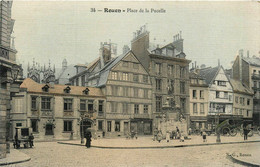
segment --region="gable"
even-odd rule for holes
[[[140,63],[134,55],[130,52],[129,53],[129,54],[125,56],[122,60],[125,61],[131,62]]]

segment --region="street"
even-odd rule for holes
[[[158,149],[106,149],[92,148],[88,149],[82,146],[78,146],[59,144],[56,142],[37,142],[34,149],[20,149],[20,151],[32,157],[30,161],[14,165],[10,165],[8,166],[25,167],[48,167],[52,166],[56,167],[63,166],[130,166],[242,166],[232,162],[226,158],[226,153],[246,153],[250,150],[252,155],[259,153],[260,147],[259,143],[228,144],[208,146],[201,146],[180,148]]]

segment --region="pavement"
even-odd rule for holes
[[[2,159],[0,159],[0,166],[15,164],[24,162],[32,160],[31,159],[31,157],[23,153],[18,150],[14,149],[11,149],[9,154],[7,154],[7,157]]]
[[[260,136],[255,136],[248,138],[249,139],[245,141],[244,142],[243,137],[239,136],[232,137],[226,136],[221,136],[221,143],[216,143],[216,136],[207,136],[207,142],[203,142],[203,140],[201,136],[189,136],[190,139],[183,142],[180,142],[180,140],[171,140],[168,142],[165,141],[167,140],[163,140],[159,143],[158,141],[153,141],[153,137],[151,136],[146,137],[144,136],[140,137],[137,139],[115,138],[111,138],[107,139],[107,138],[92,140],[92,144],[91,142],[92,147],[98,148],[115,149],[147,149],[168,148],[181,147],[202,146],[212,145],[227,144],[247,143],[254,142],[260,142]],[[69,141],[61,141],[57,143],[62,144],[68,144],[73,145],[84,146],[84,142],[82,145],[80,141],[81,140],[71,140]]]
[[[158,141],[153,141],[152,136],[142,136],[135,139],[117,138],[113,138],[107,139],[107,138],[92,140],[92,147],[99,149],[105,150],[109,150],[114,149],[114,150],[121,149],[127,150],[132,149],[140,149],[138,150],[147,149],[164,149],[170,148],[181,149],[181,147],[186,147],[191,148],[196,146],[200,147],[203,146],[207,146],[210,148],[215,145],[222,145],[227,144],[232,148],[231,143],[234,147],[238,144],[247,144],[254,143],[258,146],[260,146],[260,136],[256,136],[251,137],[245,142],[241,136],[231,137],[221,136],[221,143],[216,143],[216,136],[207,136],[207,142],[203,142],[202,136],[190,136],[191,140],[185,140],[183,143],[178,140],[170,140],[170,143],[163,140],[159,143]],[[235,152],[228,153],[227,158],[236,163],[241,165],[252,166],[260,166],[260,162],[258,156],[260,153],[259,149],[251,149],[247,148],[249,149],[234,150]],[[38,147],[31,149],[11,149],[11,153],[6,155],[8,156],[4,159],[0,159],[0,166],[20,163],[30,161],[31,157],[26,154],[32,152],[36,149],[37,151]],[[60,145],[62,144],[71,145],[71,149],[74,146],[84,146],[84,144],[80,144],[80,140],[71,140],[69,141],[57,141]],[[41,143],[43,142],[35,142],[36,145]],[[47,153],[42,152],[43,155]],[[56,143],[55,141],[51,143]],[[44,143],[42,144],[46,147]]]

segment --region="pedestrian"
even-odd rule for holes
[[[181,135],[180,131],[178,134],[178,138],[180,139],[180,142],[184,142],[184,137],[185,136]]]
[[[157,138],[158,130],[156,127],[154,131],[154,136],[153,140],[154,142]]]
[[[192,135],[191,134],[192,129],[190,127],[188,130],[188,135]]]
[[[29,142],[31,149],[34,145],[33,143],[34,137],[32,132],[29,136]]]
[[[248,136],[248,133],[249,131],[246,125],[243,126],[244,140],[247,140]]]
[[[166,141],[169,142],[170,140],[170,132],[168,130],[166,133]]]
[[[202,133],[203,141],[204,142],[208,141],[206,139],[206,133],[204,129]]]
[[[172,131],[173,139],[177,139],[177,135],[176,131]]]
[[[178,127],[176,127],[176,132],[179,133],[180,131]]]
[[[87,130],[85,134],[86,142],[86,147],[89,148],[91,147],[91,140],[92,136],[91,132]]]
[[[157,135],[157,141],[160,143],[162,139],[162,134],[161,130],[160,130]]]

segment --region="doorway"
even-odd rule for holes
[[[84,131],[85,133],[87,129],[90,128],[91,128],[91,126],[93,122],[92,120],[88,119],[83,119],[80,123],[80,130],[81,138],[84,138]]]
[[[54,135],[53,130],[53,124],[46,124],[45,131],[45,135]]]

